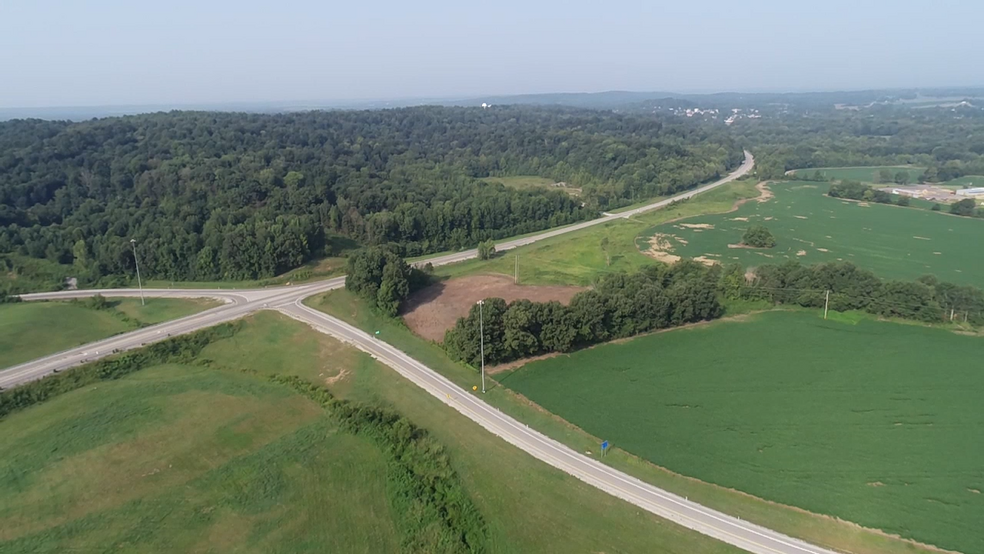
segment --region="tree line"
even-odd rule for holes
[[[829,309],[837,311],[858,310],[881,316],[915,320],[930,323],[938,323],[954,320],[965,321],[976,326],[984,324],[984,292],[980,288],[943,282],[932,276],[924,276],[914,281],[882,280],[870,271],[862,269],[849,262],[834,262],[804,265],[794,261],[777,265],[762,265],[748,273],[737,264],[723,268],[721,278],[721,292],[728,298],[759,299],[778,304],[789,304],[822,309],[829,301]]]
[[[476,365],[481,362],[480,339],[484,330],[485,362],[502,363],[521,358],[553,352],[566,352],[593,344],[626,337],[653,330],[662,329],[719,317],[723,310],[717,299],[717,270],[692,261],[682,261],[671,266],[649,266],[634,274],[614,273],[601,277],[592,289],[576,294],[567,306],[555,302],[537,302],[518,300],[508,304],[501,298],[486,298],[481,306],[473,306],[467,317],[459,319],[455,326],[446,332],[444,346],[452,358]]]
[[[657,195],[672,193],[717,177],[741,161],[741,148],[725,134],[692,123],[585,110],[515,107],[487,109],[420,107],[394,110],[318,112],[267,115],[199,112],[171,112],[69,123],[28,120],[0,123],[0,252],[7,288],[35,280],[55,284],[66,275],[77,276],[82,286],[136,273],[131,239],[135,239],[142,273],[147,277],[174,280],[259,279],[285,272],[313,258],[338,254],[339,237],[365,245],[391,244],[405,257],[473,246],[482,242],[593,218],[600,211]],[[579,185],[581,198],[550,189],[516,189],[483,180],[494,176],[534,174]],[[25,280],[7,279],[12,271]]]

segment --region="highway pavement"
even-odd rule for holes
[[[683,526],[756,554],[834,554],[829,551],[711,509],[643,482],[573,450],[489,406],[476,394],[465,390],[396,348],[340,320],[306,306],[301,302],[307,297],[344,286],[344,276],[333,279],[302,285],[230,291],[206,289],[148,289],[143,292],[148,297],[216,298],[227,304],[194,315],[109,338],[0,371],[0,387],[9,388],[99,358],[235,319],[261,309],[274,309],[365,351],[403,376],[492,433],[546,463],[606,492]],[[496,245],[497,250],[507,250],[566,233],[666,206],[672,201],[684,199],[720,186],[750,172],[755,161],[746,150],[746,159],[740,168],[724,179],[668,199],[639,208]],[[105,296],[140,296],[134,289],[107,289],[22,295],[23,300],[51,300],[76,298],[101,294]],[[477,257],[475,249],[427,259],[433,265],[443,265]]]

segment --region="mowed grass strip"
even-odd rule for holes
[[[209,300],[149,298],[143,306],[138,298],[108,299],[113,307],[103,310],[97,310],[86,307],[82,302],[25,302],[0,305],[0,369],[35,359],[46,355],[136,329],[139,324],[154,324],[193,314],[220,304]]]
[[[12,415],[0,423],[0,552],[132,551],[137,552],[308,552],[312,551],[389,552],[399,549],[399,537],[392,520],[386,494],[386,456],[368,441],[339,431],[320,406],[282,387],[242,373],[171,364],[145,369],[124,379],[89,386]]]
[[[758,196],[754,181],[744,180],[730,183],[681,203],[651,212],[594,226],[505,252],[490,260],[473,260],[434,269],[438,275],[449,277],[486,273],[514,274],[518,255],[519,284],[588,286],[598,277],[608,272],[619,271],[631,272],[641,267],[657,263],[654,259],[642,254],[635,245],[636,237],[647,229],[664,222],[701,214],[729,211],[738,201]]]
[[[980,523],[984,518],[984,413],[979,408],[984,376],[978,367],[984,339],[923,327],[862,319],[853,323],[823,320],[814,312],[770,312],[752,316],[746,322],[722,322],[652,335],[528,364],[499,381],[595,436],[670,470],[767,499],[833,516],[945,548],[968,552],[984,552]]]
[[[905,171],[909,176],[909,183],[920,183],[926,168],[914,166],[871,166],[867,167],[847,167],[800,169],[794,171],[794,175],[801,178],[812,178],[818,170],[825,180],[853,180],[865,183],[876,184],[880,182],[879,173],[883,170],[889,170],[893,177],[900,171]],[[886,183],[885,186],[890,186],[894,183]]]
[[[835,261],[850,261],[885,278],[911,280],[930,273],[948,282],[981,286],[984,281],[984,256],[973,254],[980,250],[980,239],[984,234],[984,220],[958,217],[924,210],[871,203],[861,203],[832,198],[825,195],[829,185],[822,183],[785,182],[769,184],[775,198],[765,202],[748,202],[733,213],[701,216],[655,227],[649,234],[658,233],[667,235],[674,254],[686,257],[710,256],[722,263],[737,262],[747,267],[796,260],[806,264]],[[770,249],[728,248],[741,242],[744,232],[750,225],[766,225],[776,238],[777,246]]]

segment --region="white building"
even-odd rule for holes
[[[977,187],[979,188],[958,189],[955,193],[959,196],[969,196],[971,197],[984,195],[984,187]]]

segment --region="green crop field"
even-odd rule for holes
[[[639,252],[633,243],[637,235],[656,224],[693,215],[728,211],[738,200],[758,196],[754,181],[737,181],[697,196],[691,200],[627,219],[620,219],[548,239],[504,253],[491,260],[473,260],[436,268],[437,275],[451,277],[482,273],[502,273],[512,275],[515,268],[515,257],[519,255],[519,276],[521,284],[567,285],[590,285],[595,278],[610,271],[632,271],[646,265],[654,264],[655,260]]]
[[[924,167],[902,166],[874,166],[872,167],[853,167],[819,168],[803,169],[795,170],[794,174],[800,177],[812,177],[818,170],[826,180],[853,180],[868,183],[879,183],[878,174],[880,170],[887,169],[891,171],[893,175],[901,170],[908,172],[911,184],[920,182],[925,171]]]
[[[748,202],[732,213],[697,217],[656,227],[638,240],[640,248],[649,248],[647,237],[657,233],[666,235],[673,254],[686,257],[704,256],[724,263],[735,261],[747,266],[796,260],[806,264],[839,260],[852,262],[885,278],[914,279],[925,274],[933,274],[946,281],[980,286],[984,281],[984,257],[972,254],[980,249],[980,239],[984,234],[984,221],[917,209],[846,201],[825,196],[827,184],[791,182],[770,184],[776,197],[766,202]],[[752,224],[764,224],[776,237],[777,247],[769,249],[728,248],[739,243],[745,230]]]
[[[984,538],[979,525],[984,518],[984,413],[979,408],[984,376],[978,367],[984,339],[931,328],[869,320],[824,321],[813,311],[759,313],[742,322],[723,322],[646,336],[621,344],[612,344],[528,364],[499,381],[590,433],[671,470],[763,497],[962,552],[984,552]]]
[[[148,299],[146,305],[142,306],[140,299],[108,299],[113,307],[103,310],[90,309],[79,302],[26,302],[0,305],[0,369],[73,347],[134,329],[143,324],[153,324],[193,314],[219,304],[208,300]]]

